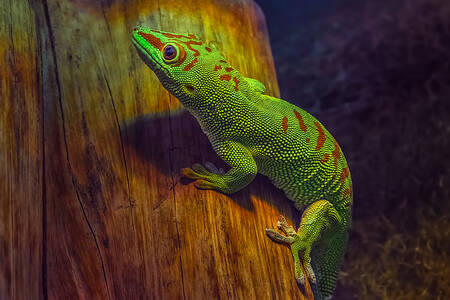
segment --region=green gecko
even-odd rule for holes
[[[258,172],[270,178],[275,186],[283,190],[288,198],[293,201],[298,210],[304,210],[297,232],[281,215],[277,226],[285,235],[271,229],[266,229],[266,233],[273,241],[290,245],[294,260],[296,281],[301,285],[305,284],[305,277],[309,279],[316,299],[331,297],[337,280],[337,275],[346,245],[348,233],[351,223],[352,183],[347,162],[337,142],[316,118],[300,108],[284,100],[265,95],[265,87],[261,82],[244,76],[229,64],[215,46],[203,42],[192,34],[177,34],[140,27],[134,29],[132,41],[141,57],[157,76],[164,87],[177,98],[190,113],[195,116],[216,152],[231,168],[226,172],[219,172],[210,166],[206,168],[199,164],[182,170],[182,175],[195,180],[194,185],[201,189],[213,189],[226,194],[237,192],[252,182]]]

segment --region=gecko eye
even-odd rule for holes
[[[167,44],[163,49],[163,57],[166,62],[173,62],[177,57],[178,52],[176,46],[173,44]]]

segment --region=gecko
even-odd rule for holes
[[[164,88],[174,95],[197,120],[218,156],[231,168],[224,173],[207,164],[195,164],[181,170],[182,175],[193,180],[196,188],[203,189],[212,189],[225,194],[235,193],[250,184],[258,173],[268,177],[276,187],[282,189],[298,210],[302,212],[300,224],[296,231],[281,215],[277,223],[278,230],[266,228],[266,233],[273,241],[290,246],[294,262],[294,272],[297,283],[301,288],[309,279],[315,299],[326,299],[332,297],[351,226],[351,213],[353,198],[352,182],[348,165],[340,146],[323,124],[306,111],[285,100],[266,95],[264,84],[255,79],[246,77],[230,64],[214,43],[206,43],[193,34],[172,33],[139,26],[133,29],[132,41],[140,57],[158,78]]]

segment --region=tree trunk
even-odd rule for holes
[[[201,191],[180,179],[179,170],[196,162],[210,161],[221,164],[195,119],[181,108],[180,103],[163,88],[154,74],[139,58],[130,40],[133,27],[137,24],[172,32],[190,32],[216,43],[231,64],[244,74],[262,81],[267,87],[267,94],[278,96],[278,88],[263,14],[251,0],[219,0],[197,1],[192,0],[128,1],[53,0],[39,1],[0,1],[0,165],[0,299],[72,298],[95,299],[209,299],[213,298],[304,299],[295,282],[292,257],[288,248],[274,243],[265,236],[265,228],[274,228],[279,214],[283,214],[297,225],[300,217],[290,201],[265,178],[258,176],[254,182],[242,191],[228,196],[212,191]],[[305,295],[312,297],[308,286]]]

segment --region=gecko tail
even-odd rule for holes
[[[311,285],[315,300],[320,299],[331,299],[335,288],[338,276],[338,272],[342,261],[348,239],[348,235],[347,231],[340,231],[332,233],[326,238],[319,242],[312,250],[311,257],[312,266],[317,278],[317,284]]]

